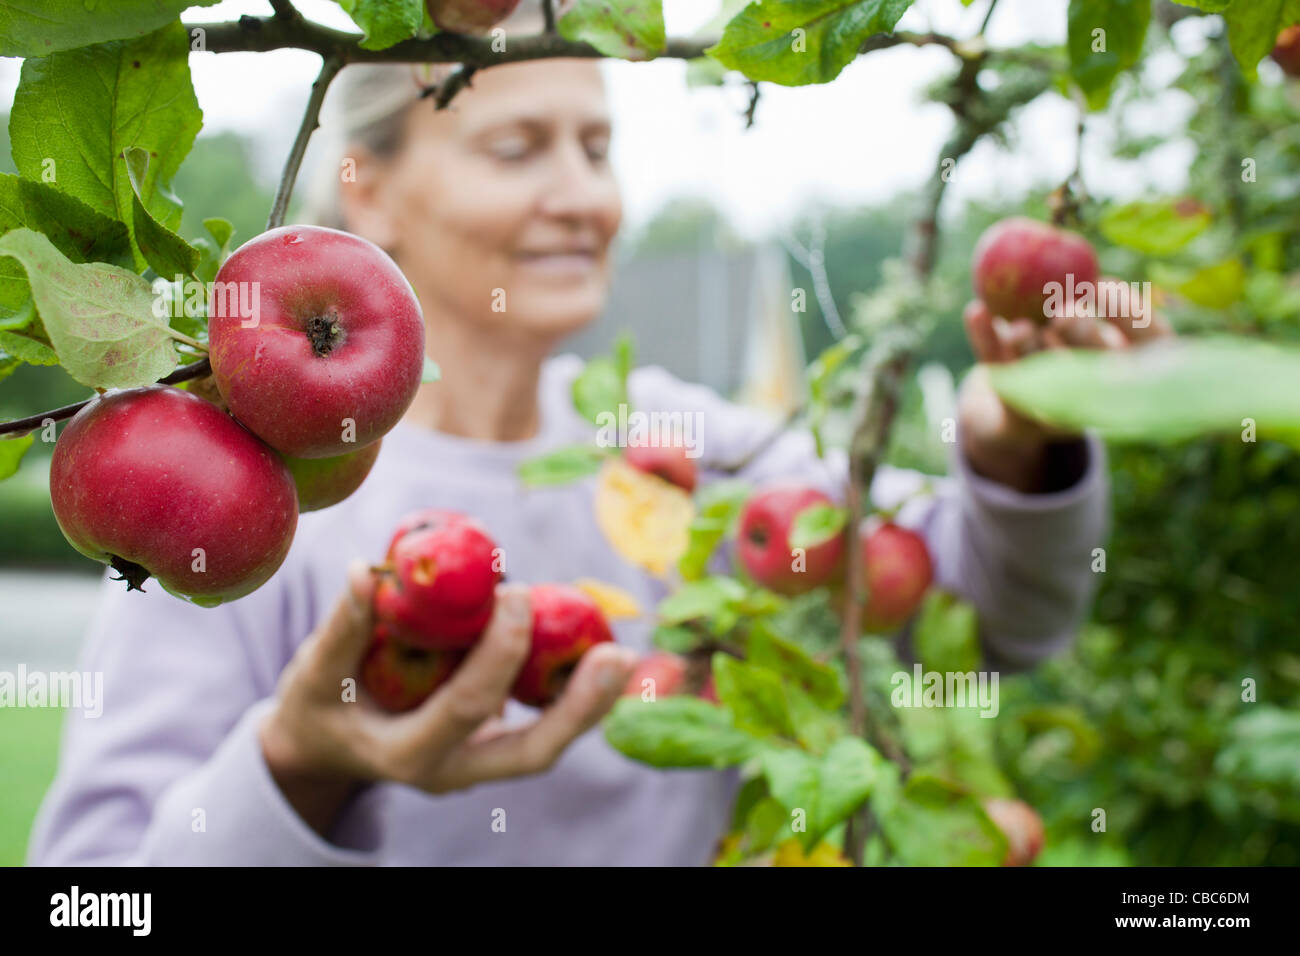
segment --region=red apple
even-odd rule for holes
[[[640,659],[636,665],[624,691],[624,696],[633,696],[651,700],[673,695],[682,689],[687,676],[687,665],[685,660],[678,655],[665,652],[655,652]]]
[[[403,519],[386,556],[391,569],[379,579],[374,596],[375,619],[391,628],[396,638],[418,647],[441,650],[466,649],[478,641],[493,613],[496,587],[502,576],[497,564],[499,555],[496,545],[479,522],[457,512],[429,509]]]
[[[398,712],[412,709],[420,704],[451,676],[465,656],[464,652],[427,650],[410,646],[394,639],[391,629],[381,624],[376,627],[361,664],[360,673],[361,683],[382,709]]]
[[[1099,273],[1097,257],[1090,243],[1081,236],[1029,218],[1015,217],[997,222],[982,235],[974,251],[972,273],[975,292],[994,314],[1009,319],[1025,317],[1045,322],[1049,317],[1048,304],[1054,282],[1060,284],[1062,297],[1071,288],[1078,290],[1086,284],[1096,283]]]
[[[323,458],[348,454],[381,438],[402,416],[418,389],[423,371],[424,328],[421,310],[412,288],[393,261],[374,244],[345,232],[313,226],[290,226],[270,230],[242,245],[222,266],[213,285],[209,313],[210,358],[216,383],[232,414],[271,446],[292,457]]]
[[[530,590],[532,613],[532,643],[529,656],[516,678],[511,695],[517,700],[533,707],[545,707],[558,699],[569,677],[587,650],[600,643],[613,641],[613,635],[603,614],[593,600],[575,588],[554,584],[534,585]]]
[[[1006,837],[1009,845],[1007,854],[1003,861],[1002,866],[1024,866],[1032,862],[1044,845],[1045,836],[1042,820],[1033,808],[1023,801],[1003,798],[990,798],[984,802],[984,810]]]
[[[440,30],[469,34],[485,34],[494,26],[507,18],[518,5],[519,0],[426,0],[426,5],[431,17]]]
[[[49,474],[53,512],[65,536],[76,550],[117,570],[134,590],[152,575],[168,591],[208,607],[238,598],[258,588],[278,569],[290,547],[297,524],[296,494],[290,473],[277,455],[236,421],[200,397],[166,385],[106,393],[82,409],[65,428],[55,446]]]
[[[916,532],[886,522],[873,525],[860,538],[868,597],[863,616],[863,630],[875,633],[894,631],[916,613],[933,579],[933,568],[929,550],[924,539]]]
[[[739,560],[751,577],[763,587],[790,596],[805,593],[829,582],[841,567],[844,544],[842,535],[837,535],[808,549],[802,557],[802,569],[796,569],[796,556],[789,540],[790,532],[797,515],[810,506],[832,503],[829,497],[815,488],[793,483],[781,483],[759,490],[747,500],[740,517],[737,550]]]
[[[1272,52],[1271,56],[1281,67],[1286,74],[1293,77],[1300,77],[1300,23],[1286,28],[1279,34],[1276,45]]]
[[[704,684],[697,694],[699,698],[714,704],[720,703],[716,690],[716,684],[712,673],[710,672]]]
[[[324,509],[344,500],[360,487],[369,473],[380,451],[382,439],[350,453],[337,457],[308,459],[283,456],[295,483],[300,513]]]
[[[687,450],[681,445],[638,445],[629,447],[625,450],[624,457],[628,465],[642,472],[655,475],[689,493],[693,492],[697,483],[697,469],[695,461],[687,455]]]

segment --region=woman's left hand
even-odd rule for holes
[[[988,375],[988,365],[1015,361],[1036,351],[1053,348],[1124,349],[1173,335],[1170,325],[1148,301],[1132,295],[1129,284],[1105,278],[1097,285],[1109,295],[1099,295],[1100,304],[1095,315],[1076,309],[1067,315],[1058,315],[1045,322],[1027,318],[1007,320],[994,316],[982,302],[972,301],[963,316],[968,339],[979,362],[963,383],[957,407],[964,453],[975,473],[1026,493],[1055,490],[1049,462],[1051,447],[1082,440],[1079,435],[1033,420],[1005,404],[993,390]]]

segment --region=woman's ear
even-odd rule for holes
[[[339,206],[346,230],[369,240],[387,251],[390,255],[394,254],[400,233],[390,202],[391,192],[384,187],[388,181],[386,163],[364,147],[354,145],[340,162]]]

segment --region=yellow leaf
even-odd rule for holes
[[[574,586],[585,594],[595,602],[608,619],[638,618],[642,613],[642,609],[634,596],[625,590],[594,578],[582,578],[574,581]]]
[[[778,846],[772,866],[778,867],[848,867],[852,865],[833,845],[823,842],[818,844],[810,854],[806,854],[797,840],[792,839],[783,842]]]
[[[664,576],[686,550],[688,542],[688,527],[693,517],[694,509],[690,496],[684,491],[656,476],[645,474],[629,466],[620,458],[610,458],[602,467],[598,476],[595,500],[595,516],[599,527],[611,545],[622,557],[660,577]]]

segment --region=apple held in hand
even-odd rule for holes
[[[695,461],[687,456],[687,449],[680,445],[631,445],[625,450],[624,458],[630,466],[644,473],[655,475],[689,493],[693,492],[697,483],[698,475]]]
[[[994,224],[980,237],[973,255],[972,276],[975,293],[996,315],[1007,319],[1028,318],[1043,322],[1049,318],[1047,303],[1052,296],[1052,285],[1058,283],[1063,299],[1069,289],[1080,289],[1099,280],[1099,264],[1091,244],[1083,237],[1042,222],[1022,217],[1012,217]]]
[[[1008,851],[1002,866],[1022,866],[1030,864],[1042,849],[1045,839],[1042,820],[1033,808],[1023,801],[1003,798],[990,798],[984,802],[984,810],[1006,837],[1008,842]]]
[[[775,592],[789,596],[805,593],[829,582],[841,568],[844,546],[843,537],[837,535],[798,554],[790,543],[790,533],[796,517],[804,509],[817,505],[828,505],[832,502],[824,493],[812,487],[787,483],[770,486],[757,492],[748,499],[740,516],[737,555],[744,568],[757,583]]]
[[[534,585],[530,590],[532,614],[532,643],[530,652],[513,685],[512,697],[528,706],[545,707],[558,699],[568,679],[587,650],[599,643],[612,642],[613,636],[605,617],[593,600],[575,588],[554,584]]]
[[[364,482],[378,456],[382,443],[381,439],[344,455],[327,458],[298,458],[282,455],[296,485],[299,513],[324,509],[345,500]]]
[[[390,628],[381,624],[376,627],[360,667],[361,683],[379,706],[386,710],[397,712],[409,710],[419,705],[450,677],[465,657],[464,652],[427,650],[410,646],[394,639]]]
[[[448,650],[469,648],[481,636],[493,613],[496,586],[501,579],[498,547],[478,522],[458,512],[430,509],[410,515],[401,522],[388,551],[387,560],[392,569],[379,580],[373,597],[376,620],[392,629],[394,637],[406,643],[426,649]]]
[[[652,701],[675,694],[683,688],[687,675],[687,663],[683,658],[675,654],[664,652],[656,652],[643,657],[638,661],[624,690],[624,696],[635,696],[647,701]]]
[[[485,33],[509,16],[518,5],[519,0],[425,0],[431,18],[440,30],[469,34]]]
[[[292,478],[280,457],[228,415],[201,398],[167,385],[108,393],[90,403],[71,420],[56,443],[50,470],[50,493],[55,516],[67,540],[81,553],[114,567],[134,590],[152,575],[169,592],[208,607],[249,594],[273,575],[289,550],[297,524],[296,494]]]
[[[933,566],[926,542],[918,533],[888,522],[872,525],[859,537],[868,596],[862,623],[864,630],[875,633],[888,633],[900,627],[917,612],[933,579]]]
[[[223,264],[213,284],[209,309],[210,358],[216,383],[231,413],[264,441],[288,456],[320,459],[350,453],[379,439],[398,422],[415,395],[423,372],[424,327],[421,310],[411,286],[388,255],[369,241],[340,231],[312,226],[289,226],[270,230],[245,243]]]
[[[1286,28],[1279,34],[1276,45],[1271,54],[1272,58],[1278,63],[1286,74],[1293,77],[1300,77],[1300,23]]]

